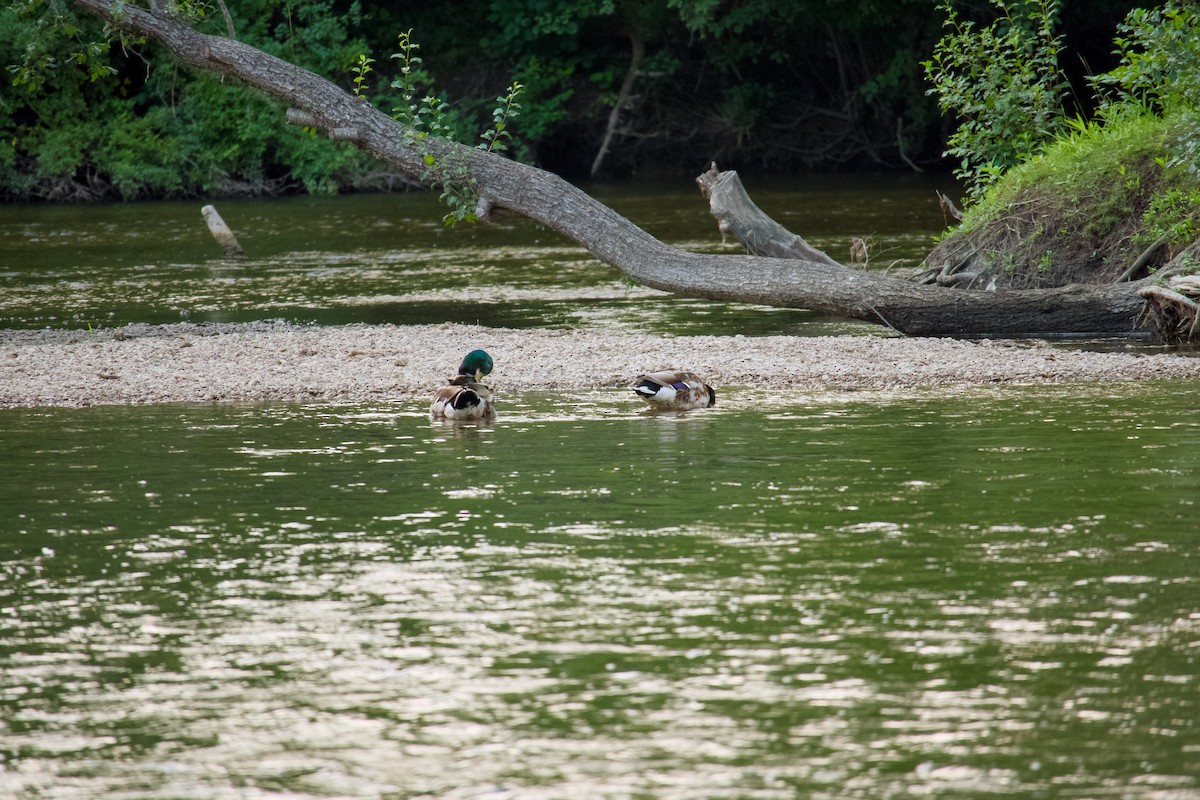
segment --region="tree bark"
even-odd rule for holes
[[[76,6],[118,28],[163,44],[186,64],[233,78],[298,108],[306,123],[346,141],[415,178],[425,170],[425,156],[462,165],[476,181],[481,219],[498,207],[529,217],[581,244],[590,254],[647,286],[687,296],[813,310],[884,325],[906,334],[965,336],[1040,336],[1057,334],[1123,336],[1147,333],[1140,283],[1037,290],[977,291],[918,285],[892,276],[847,268],[815,249],[774,253],[755,241],[756,255],[698,254],[666,245],[556,175],[480,150],[429,136],[414,147],[399,122],[327,80],[245,44],[229,39],[197,32],[168,10],[151,11],[113,0],[72,0]]]
[[[717,219],[719,230],[723,237],[732,236],[743,244],[749,254],[814,262],[837,266],[838,262],[770,218],[752,201],[735,171],[720,172],[714,162],[707,171],[696,178],[697,184],[709,202],[712,215]]]

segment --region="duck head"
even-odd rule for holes
[[[458,369],[458,374],[471,376],[473,380],[479,382],[493,370],[493,359],[488,353],[482,350],[474,350],[467,354]]]

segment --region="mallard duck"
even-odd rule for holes
[[[713,389],[694,373],[675,370],[666,370],[639,376],[632,390],[654,409],[682,411],[716,405],[716,397]]]
[[[456,376],[451,379],[448,385],[438,388],[435,392],[430,410],[431,417],[444,419],[463,420],[489,418],[495,416],[494,395],[491,389],[482,383],[482,379],[493,370],[493,358],[483,350],[474,350],[465,357],[459,367]]]

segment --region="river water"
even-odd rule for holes
[[[731,387],[739,402],[681,416],[645,416],[618,390],[507,399],[502,418],[488,426],[432,424],[419,403],[194,405],[0,410],[0,798],[702,798],[1059,797],[1200,798],[1200,386],[1165,381],[1143,385],[958,389],[887,398],[850,392],[795,398]],[[526,223],[446,233],[427,198],[411,195],[221,205],[253,257],[241,274],[213,256],[194,204],[0,210],[4,325],[87,328],[141,321],[277,318],[312,322],[438,320],[473,312],[512,327],[614,326],[676,334],[661,309],[687,313],[696,332],[860,333],[865,328],[816,315],[666,299],[628,285],[566,244]],[[927,184],[756,192],[761,205],[833,252],[851,236],[868,236],[892,258],[917,258],[941,222]],[[718,248],[688,189],[643,189],[599,194],[658,236]]]
[[[0,207],[0,327],[99,329],[139,322],[238,322],[271,318],[326,325],[353,322],[412,324],[457,321],[512,328],[562,328],[597,325],[673,335],[880,332],[879,326],[850,323],[801,310],[783,310],[678,298],[636,286],[559,235],[524,219],[502,219],[493,225],[446,227],[440,222],[445,209],[424,193],[217,203],[218,208],[252,258],[234,264],[223,260],[193,201],[89,207]],[[804,184],[754,186],[756,199],[767,211],[846,261],[853,237],[870,242],[874,266],[916,265],[945,221],[932,192],[945,184],[925,178],[808,179]],[[722,244],[704,199],[689,180],[599,188],[596,195],[660,238],[690,249],[740,251],[734,243]]]

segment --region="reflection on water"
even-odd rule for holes
[[[0,467],[11,477],[0,489],[0,795],[48,797],[417,797],[871,798],[915,795],[1178,798],[1200,797],[1200,631],[1196,523],[1200,468],[1200,394],[1192,384],[1101,391],[1044,389],[865,403],[855,395],[797,398],[790,405],[731,389],[719,408],[682,416],[646,416],[624,391],[569,396],[566,412],[532,396],[512,399],[491,427],[429,423],[423,406],[181,406],[0,411]]]
[[[234,263],[222,259],[199,214],[200,203],[179,202],[78,207],[0,206],[0,327],[97,328],[131,323],[234,322],[274,319],[330,325],[357,322],[408,324],[440,323],[448,319],[509,327],[603,326],[677,335],[720,333],[809,335],[879,330],[806,312],[687,300],[636,286],[565,239],[527,220],[509,219],[493,224],[445,229],[440,220],[443,210],[431,193],[223,202],[219,208],[252,257]],[[844,260],[852,237],[870,238],[876,266],[919,262],[943,222],[933,191],[945,183],[926,178],[907,180],[842,177],[836,185],[802,179],[782,188],[766,184],[754,188],[762,205]],[[722,245],[705,203],[690,179],[671,183],[592,187],[593,194],[661,238],[686,249],[736,252],[734,245]]]

